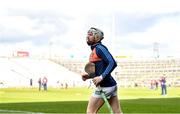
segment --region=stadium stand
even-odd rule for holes
[[[46,75],[48,79],[48,86],[58,87],[67,83],[71,86],[84,86],[88,85],[88,82],[82,82],[80,74],[84,73],[84,66],[88,60],[84,59],[77,59],[73,58],[69,59],[61,57],[57,57],[50,60],[46,59],[36,59],[27,57],[29,58],[0,58],[0,66],[1,70],[0,83],[0,87],[22,86],[29,87],[29,82],[32,77],[33,81],[33,86],[38,86],[38,79]],[[137,86],[142,87],[150,87],[151,82],[155,80],[159,82],[159,80],[164,73],[166,75],[167,81],[168,86],[180,86],[180,58],[116,58],[118,66],[113,72],[113,76],[117,81],[119,86],[124,87],[133,87]]]
[[[155,80],[159,82],[159,80],[162,76],[164,73],[166,76],[168,85],[171,86],[180,86],[180,59],[172,58],[167,58],[163,59],[157,58],[118,58],[117,61],[118,67],[113,71],[113,75],[116,79],[118,82],[119,86],[126,87],[133,87],[137,86],[146,87],[150,87],[151,82]],[[69,69],[69,70],[77,73],[80,74],[83,72],[84,66],[88,60],[66,59],[60,58],[62,59],[57,58],[53,60],[53,61]]]
[[[42,79],[45,75],[48,79],[48,86],[56,87],[60,87],[62,83],[67,85],[68,83],[68,87],[80,86],[84,86],[87,85],[83,80],[82,82],[81,76],[78,74],[68,70],[68,69],[58,64],[53,62],[46,59],[42,59],[26,58],[0,58],[0,66],[1,70],[0,83],[0,87],[20,87],[18,86],[29,87],[30,85],[30,79],[34,80],[33,81],[33,87],[37,87],[38,85],[38,80],[41,76]]]

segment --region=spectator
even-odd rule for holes
[[[39,91],[41,91],[41,86],[42,84],[41,79],[40,77],[38,81],[39,87]]]
[[[48,81],[46,77],[44,77],[43,80],[43,87],[46,92],[47,90],[47,83]]]
[[[155,82],[156,89],[158,89],[158,81],[156,79]]]
[[[166,95],[167,93],[166,80],[165,75],[164,73],[160,80],[161,84],[161,95]]]
[[[65,89],[68,89],[68,83],[66,81],[65,85]]]
[[[63,83],[61,83],[61,89],[63,89]]]
[[[34,86],[33,85],[33,81],[31,77],[30,82],[30,87]]]

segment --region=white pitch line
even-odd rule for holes
[[[34,113],[38,114],[42,114],[44,113],[38,112],[34,112],[24,111],[12,110],[4,110],[0,109],[0,113],[32,113],[30,114]]]

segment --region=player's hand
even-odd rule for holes
[[[93,80],[92,80],[95,86],[98,86],[101,81],[103,80],[102,76],[96,76],[98,77],[94,77]]]
[[[80,76],[82,76],[82,80],[85,81],[88,79],[89,79],[89,75],[86,73],[85,73]]]

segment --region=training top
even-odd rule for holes
[[[111,75],[111,72],[116,68],[117,64],[110,52],[108,50],[106,46],[105,46],[100,42],[98,43],[97,43],[91,46],[92,53],[91,54],[89,58],[89,61],[95,63],[95,72],[96,76],[102,76],[103,78],[104,79],[100,82],[100,86],[103,87],[109,87],[114,86],[116,85],[116,81],[114,79]]]

